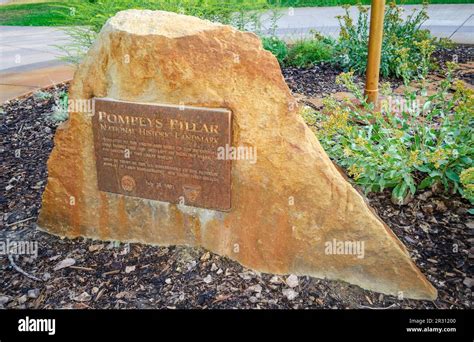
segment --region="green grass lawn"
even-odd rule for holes
[[[69,9],[59,5],[67,5],[67,1],[62,2],[50,2],[26,4],[10,5],[0,6],[0,25],[19,26],[64,26],[78,24],[82,23],[75,21],[73,16],[69,15]],[[276,0],[268,0],[269,3],[278,5],[282,7],[328,6],[333,6],[345,4],[355,4],[359,2],[370,4],[370,0]],[[431,0],[430,3],[435,4],[474,3],[474,0]],[[424,0],[407,0],[405,1],[397,1],[398,4],[421,4]]]
[[[68,15],[69,10],[58,6],[60,2],[48,2],[44,3],[23,4],[13,5],[8,5],[0,6],[0,25],[19,26],[59,26],[72,25],[74,23]]]

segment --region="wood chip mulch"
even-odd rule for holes
[[[364,290],[356,286],[341,282],[302,277],[275,276],[251,271],[228,259],[196,248],[182,247],[160,247],[112,242],[103,242],[80,238],[72,240],[59,238],[37,230],[35,226],[47,177],[46,163],[53,146],[53,137],[57,125],[49,118],[55,100],[30,96],[5,103],[1,111],[0,130],[4,143],[0,149],[1,155],[0,199],[1,215],[0,241],[11,240],[34,241],[38,243],[38,256],[16,256],[10,259],[0,254],[0,308],[254,308],[378,308],[444,308],[471,308],[473,245],[474,220],[467,212],[469,204],[459,197],[430,192],[419,193],[408,205],[402,207],[391,204],[389,192],[369,195],[369,202],[407,247],[417,265],[439,291],[439,297],[435,302],[401,299]],[[67,89],[67,85],[61,85],[56,89],[47,90],[52,93]]]
[[[336,77],[343,71],[332,65],[327,63],[321,64],[306,68],[286,67],[282,68],[282,72],[288,85],[293,93],[303,95],[310,98],[320,98],[324,96],[342,92],[347,92],[347,89],[342,85],[335,84]],[[455,61],[460,64],[468,64],[474,62],[474,46],[466,45],[458,45],[450,49],[446,48],[440,49],[433,53],[433,65],[437,68],[440,75],[444,77],[446,62],[451,62]],[[459,72],[455,76],[474,86],[474,69],[469,72]],[[387,79],[381,79],[381,82],[389,82],[394,90],[404,83],[398,79],[389,78]],[[365,79],[363,76],[355,75],[354,80],[357,85],[363,90]]]

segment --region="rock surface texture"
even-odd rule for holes
[[[107,193],[98,191],[91,120],[90,115],[75,111],[55,136],[55,147],[48,163],[49,177],[38,226],[49,232],[66,237],[84,236],[104,240],[115,240],[162,245],[199,245],[258,271],[280,274],[294,274],[341,280],[378,292],[418,299],[435,299],[437,292],[412,261],[406,249],[388,227],[372,211],[361,196],[337,171],[314,135],[300,117],[296,103],[282,77],[278,63],[271,53],[264,50],[258,37],[229,27],[187,16],[158,11],[127,10],[119,13],[108,21],[74,77],[69,98],[79,100],[104,97],[127,101],[228,108],[233,112],[233,146],[257,147],[258,161],[253,164],[243,160],[232,162],[232,211],[221,212]],[[328,251],[328,242],[363,242],[364,255],[338,254],[336,250]]]

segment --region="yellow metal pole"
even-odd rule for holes
[[[372,0],[371,6],[370,25],[367,68],[366,73],[366,81],[365,94],[367,97],[369,103],[377,104],[378,96],[378,91],[379,75],[381,56],[382,43],[385,0]]]

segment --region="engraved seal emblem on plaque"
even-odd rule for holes
[[[198,198],[201,192],[201,188],[200,186],[192,185],[184,185],[183,188],[184,195],[186,200],[190,203],[194,203]]]
[[[128,192],[132,192],[135,188],[136,187],[136,183],[133,177],[126,175],[122,177],[121,182],[122,189]]]

